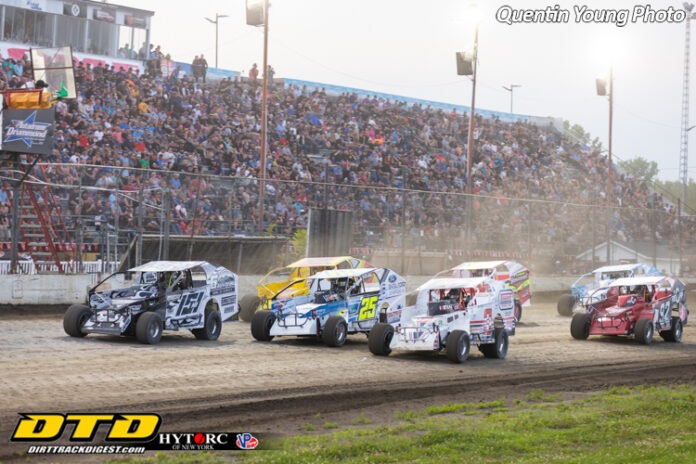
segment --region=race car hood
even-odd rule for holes
[[[622,295],[618,300],[616,305],[609,306],[604,310],[606,314],[612,317],[616,317],[622,314],[632,310],[636,308],[639,301],[639,298],[634,295]]]
[[[620,316],[620,315],[632,310],[634,306],[626,307],[615,306],[611,306],[607,308],[603,311],[609,316],[614,317]]]
[[[140,298],[121,298],[113,299],[106,297],[101,297],[97,298],[90,298],[90,306],[95,309],[121,309],[145,300],[146,299]]]
[[[308,303],[302,304],[283,312],[289,314],[293,314],[308,315],[311,311],[325,305],[321,304]]]
[[[345,308],[345,301],[337,301],[339,302],[323,303],[308,303],[296,306],[294,310],[290,312],[307,317],[311,317],[312,313],[316,313],[319,318],[327,314],[336,312]]]

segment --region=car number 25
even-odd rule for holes
[[[377,303],[378,299],[378,295],[365,297],[361,300],[358,318],[359,321],[375,318],[375,310]]]

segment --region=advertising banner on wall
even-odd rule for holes
[[[2,111],[2,142],[1,149],[5,151],[38,154],[50,154],[53,147],[53,133],[55,110],[51,109],[9,109]]]

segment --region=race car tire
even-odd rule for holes
[[[220,314],[216,309],[209,307],[205,308],[204,327],[200,329],[195,329],[191,330],[196,339],[213,341],[218,339],[221,333],[222,326],[222,322]]]
[[[590,330],[591,320],[590,314],[586,313],[577,313],[573,315],[570,326],[570,332],[572,337],[578,340],[584,340],[588,338]]]
[[[446,341],[446,355],[449,360],[456,363],[462,363],[468,358],[470,350],[470,339],[469,335],[466,331],[458,330],[454,330],[448,334]]]
[[[336,316],[329,317],[324,326],[322,332],[322,340],[327,346],[334,347],[340,347],[345,344],[347,336],[347,325],[343,317]]]
[[[514,314],[515,322],[516,323],[520,322],[522,317],[522,313],[523,309],[521,304],[519,301],[515,300]]]
[[[254,338],[259,341],[271,341],[274,337],[270,335],[270,331],[276,319],[276,315],[272,311],[266,310],[261,310],[254,313],[251,322],[251,333]]]
[[[649,345],[653,342],[654,329],[653,325],[652,320],[648,319],[639,319],[635,326],[635,339],[642,344]]]
[[[496,328],[494,334],[494,343],[490,344],[484,344],[479,346],[479,349],[486,358],[504,359],[508,350],[509,338],[507,333],[504,328]]]
[[[146,312],[140,315],[136,324],[136,337],[139,342],[152,345],[156,344],[161,340],[163,329],[163,322],[161,316],[157,313],[149,311],[151,312]]]
[[[390,345],[394,335],[394,329],[392,325],[385,323],[376,323],[368,334],[368,346],[371,353],[380,356],[387,356],[392,352]]]
[[[569,294],[563,294],[560,298],[557,304],[557,311],[560,315],[569,317],[573,315],[573,307],[575,302],[575,298]]]
[[[673,316],[671,319],[671,330],[660,331],[659,334],[666,342],[673,342],[677,343],[681,342],[683,331],[682,319],[678,316]]]
[[[239,303],[239,320],[246,322],[250,322],[252,321],[260,302],[260,298],[256,295],[244,295]]]
[[[89,307],[79,304],[74,304],[69,307],[64,316],[63,324],[64,330],[70,337],[83,337],[87,335],[80,330],[84,324],[89,318],[91,314]]]

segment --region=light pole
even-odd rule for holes
[[[467,145],[467,172],[466,177],[467,211],[466,237],[467,245],[470,246],[471,241],[473,217],[472,184],[472,169],[473,147],[474,139],[473,134],[475,126],[474,122],[475,118],[475,106],[477,67],[478,41],[479,26],[476,22],[475,30],[472,63],[472,84],[471,105],[469,119]]]
[[[691,22],[696,16],[692,11],[694,7],[693,3],[684,2],[683,7],[688,14],[685,23],[685,29],[684,63],[683,78],[682,107],[681,120],[682,125],[681,129],[680,146],[680,175],[682,183],[682,195],[681,199],[683,208],[686,209],[688,178],[688,132],[691,128],[688,127],[689,123],[689,92],[690,86],[689,81],[690,59],[690,27]]]
[[[203,19],[205,19],[209,22],[215,24],[215,67],[218,68],[218,27],[219,19],[222,18],[228,17],[228,15],[224,15],[216,13],[215,18],[215,20],[206,17]]]
[[[510,92],[510,113],[513,114],[513,94],[514,88],[521,87],[521,85],[514,84],[510,84],[510,87],[502,86],[505,90]]]
[[[607,234],[607,240],[606,261],[608,265],[611,260],[611,230],[612,226],[611,215],[613,191],[612,174],[612,140],[613,118],[613,66],[610,65],[609,75],[608,79],[599,78],[596,80],[597,92],[599,96],[609,96],[609,111],[608,134],[607,178],[606,190],[607,216],[606,220]],[[609,87],[607,92],[607,83]]]
[[[467,246],[471,247],[471,241],[473,217],[472,184],[472,166],[474,135],[475,106],[477,67],[479,25],[480,13],[476,4],[470,5],[470,17],[475,25],[474,41],[472,54],[470,56],[466,53],[460,52],[456,53],[457,63],[457,74],[462,75],[471,76],[472,82],[472,90],[468,129],[467,147],[466,176],[466,225],[465,230]]]

